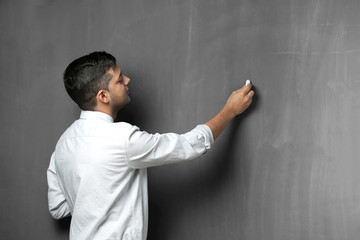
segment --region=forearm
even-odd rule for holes
[[[215,116],[205,123],[211,130],[213,135],[214,140],[216,139],[229,123],[235,116],[234,114],[225,107],[219,111]]]

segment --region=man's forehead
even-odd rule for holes
[[[121,72],[121,69],[120,68],[117,64],[115,68],[115,69],[111,67],[107,70],[107,74],[108,73],[114,76],[119,76]]]

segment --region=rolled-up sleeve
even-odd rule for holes
[[[210,148],[214,141],[213,138],[212,133],[209,127],[205,125],[198,125],[192,130],[184,134],[167,133],[165,134],[150,134],[144,131],[140,131],[138,127],[134,126],[130,129],[129,137],[126,142],[126,157],[129,166],[133,168],[143,168],[161,165],[194,159],[204,153]]]
[[[50,163],[49,167],[47,171],[48,193],[48,203],[49,211],[51,214],[53,218],[58,219],[65,217],[70,216],[70,209],[67,203],[62,191],[56,174],[55,163],[55,154],[53,153],[51,157]]]

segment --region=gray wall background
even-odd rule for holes
[[[62,74],[69,61],[95,50],[105,50],[117,57],[120,67],[132,80],[130,86],[132,101],[120,114],[119,120],[126,120],[149,132],[184,132],[209,119],[222,107],[231,91],[241,87],[247,78],[252,80],[257,94],[251,109],[231,123],[209,152],[195,161],[149,169],[150,213],[149,239],[214,239],[319,240],[360,239],[360,125],[360,2],[356,0],[259,0],[217,1],[200,0],[112,1],[19,1],[1,0],[0,5],[0,105],[1,114],[0,155],[0,233],[2,239],[68,239],[69,219],[54,221],[47,210],[47,193],[46,172],[51,154],[60,135],[81,113],[67,96],[62,83]]]

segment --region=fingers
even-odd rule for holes
[[[247,103],[247,107],[248,106],[252,103],[252,99],[254,95],[255,94],[253,90],[251,90],[252,85],[250,84],[247,85],[242,87],[244,88],[240,89],[241,91],[241,93],[244,97]]]
[[[252,98],[254,95],[255,94],[253,90],[250,89],[252,89],[252,85],[250,81],[248,80],[247,80],[245,85],[239,89],[233,92],[235,94],[239,94],[246,98],[248,102],[249,101],[251,104]]]
[[[252,87],[252,84],[250,83],[246,85],[245,85],[241,88],[235,91],[236,93],[241,92],[242,92],[246,95],[249,93]]]
[[[254,95],[254,91],[252,89],[248,94],[248,96],[252,98]]]
[[[250,91],[252,87],[252,84],[250,83],[248,84],[244,86],[243,85],[243,90],[245,94],[248,94]]]
[[[253,96],[255,95],[254,90],[250,89],[252,88],[252,84],[250,82],[249,84],[245,85],[241,88],[235,91],[234,90],[228,99],[228,100],[225,106],[231,111],[234,115],[235,116],[242,113],[244,111],[251,105]]]

